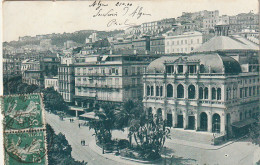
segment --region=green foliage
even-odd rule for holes
[[[56,134],[55,133],[51,126],[47,124],[46,127],[47,135],[47,139],[48,157],[48,161],[49,165],[83,165],[87,163],[76,161],[71,157],[72,148],[69,144],[64,135],[60,133],[58,135]]]
[[[11,94],[22,94],[31,93],[35,93],[40,91],[39,87],[36,85],[29,85],[25,83],[22,83],[22,77],[20,76],[14,76],[16,77],[12,77],[7,80],[8,79],[4,79],[4,95]]]
[[[45,108],[50,110],[54,112],[55,114],[56,112],[57,111],[61,111],[66,112],[68,109],[68,107],[64,101],[61,95],[56,91],[55,91],[53,87],[51,88],[47,88],[43,90],[44,99],[43,99],[45,106]]]
[[[100,109],[94,111],[96,116],[100,119],[96,120],[92,120],[87,124],[89,125],[89,129],[94,129],[97,142],[102,144],[106,144],[111,143],[112,135],[112,130],[114,127],[115,119],[114,115],[115,117],[114,111],[115,113],[115,107],[113,104],[109,104],[106,103],[102,104]]]
[[[117,129],[122,129],[129,126],[131,121],[135,119],[139,119],[144,112],[143,111],[143,107],[141,102],[135,102],[131,100],[125,102],[121,110],[119,110],[115,111],[115,115],[116,121],[115,125]]]
[[[166,121],[161,119],[157,116],[147,118],[144,113],[144,115],[138,120],[138,119],[132,121],[129,130],[130,130],[129,134],[129,138],[130,138],[134,137],[135,143],[136,141],[137,149],[139,150],[139,154],[145,159],[149,159],[149,157],[152,157],[159,154],[161,150],[164,145],[166,138],[170,138],[169,134],[170,130],[166,127]]]

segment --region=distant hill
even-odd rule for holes
[[[71,40],[80,44],[84,44],[85,42],[86,37],[89,37],[94,31],[95,30],[89,31],[91,30],[83,30],[72,33],[66,33],[60,34],[46,35],[46,38],[44,39],[51,39],[52,41],[52,45],[61,46],[63,46],[64,42],[68,41],[66,40]],[[26,45],[38,45],[40,44],[40,40],[34,37],[33,37],[29,40],[31,41],[18,41],[4,42],[3,45],[4,46],[8,45],[14,47],[20,47]],[[109,37],[115,36],[117,34],[125,32],[122,30],[115,30],[113,31],[96,31],[97,35],[97,37],[103,39]]]

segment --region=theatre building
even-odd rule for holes
[[[231,137],[235,134],[232,130],[233,126],[238,127],[254,122],[253,116],[259,115],[259,74],[256,70],[251,72],[246,71],[242,71],[240,64],[236,60],[231,57],[215,53],[207,53],[205,54],[197,54],[189,56],[164,56],[150,63],[144,75],[144,93],[143,102],[148,115],[156,115],[167,120],[168,126],[185,130],[203,131],[211,133],[219,137],[214,140],[217,140],[227,136]]]

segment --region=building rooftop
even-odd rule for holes
[[[175,63],[179,63],[181,60],[183,63],[190,62],[200,62],[200,66],[203,67],[203,72],[206,73],[211,73],[232,74],[236,74],[241,73],[241,67],[239,63],[236,60],[229,56],[218,54],[220,53],[210,53],[206,54],[196,54],[189,56],[164,56],[151,62],[147,68],[147,73],[164,73],[166,70],[164,63],[170,63],[174,64]]]
[[[208,41],[203,44],[199,47],[193,50],[193,52],[211,52],[218,51],[237,50],[251,50],[258,51],[259,49],[259,47],[255,44],[252,42],[251,42],[245,38],[236,36],[215,36]]]

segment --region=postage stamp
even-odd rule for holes
[[[46,134],[44,130],[36,130],[34,131],[9,133],[5,133],[4,139],[5,155],[5,164],[7,165],[20,164],[25,164],[32,163],[36,165],[41,164],[47,164],[46,154],[47,154],[45,138]]]
[[[29,95],[19,95],[9,96],[3,97],[3,104],[4,124],[4,131],[13,130],[29,129],[34,128],[40,128],[44,127],[43,114],[41,100],[41,95],[37,94],[31,94]]]
[[[4,133],[4,146],[5,164],[9,165],[18,164],[48,164],[47,153],[46,127],[45,125],[42,96],[41,94],[26,94],[24,95],[10,95],[2,97],[2,112],[4,116],[4,125],[3,129]]]

